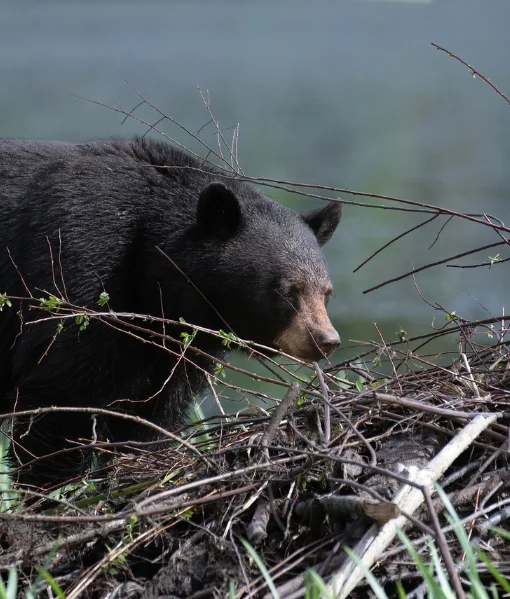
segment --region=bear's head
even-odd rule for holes
[[[226,185],[217,181],[206,185],[200,193],[196,215],[198,236],[201,241],[203,264],[208,264],[207,276],[201,271],[202,291],[226,324],[239,337],[277,348],[296,357],[309,361],[317,360],[331,353],[340,344],[340,339],[327,314],[326,307],[333,290],[326,263],[321,248],[332,236],[341,218],[341,203],[332,202],[307,214],[300,214],[269,199],[249,186],[229,180]]]

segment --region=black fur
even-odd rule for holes
[[[297,271],[309,286],[329,278],[320,247],[331,235],[340,219],[339,204],[330,204],[308,218],[280,205],[245,184],[216,174],[211,167],[164,143],[142,139],[81,144],[0,140],[0,293],[26,297],[28,288],[36,298],[65,292],[71,303],[97,309],[100,292],[108,291],[111,310],[162,316],[176,320],[180,317],[192,323],[214,329],[231,329],[239,336],[271,346],[278,333],[286,327],[295,313],[286,297],[288,281]],[[162,387],[176,360],[162,351],[117,332],[95,320],[81,333],[76,323],[68,321],[49,349],[58,321],[26,326],[16,313],[21,310],[24,323],[42,315],[15,301],[13,307],[0,312],[0,399],[4,411],[29,409],[44,406],[87,406],[120,408],[171,428],[180,422],[204,383],[205,375],[182,360],[161,394],[144,402]],[[15,428],[16,454],[24,461],[66,446],[65,438],[92,437],[92,420],[86,415],[61,414],[42,417],[31,425],[29,434],[19,437],[29,427],[26,420]],[[80,468],[80,458],[73,452],[68,460],[41,464],[32,480],[61,479]],[[147,439],[147,430],[112,418],[105,434],[111,439]],[[220,342],[200,333],[193,344],[217,357],[224,351]],[[211,370],[211,362],[192,353],[188,354],[202,369]],[[178,269],[156,249],[157,245],[170,257]],[[179,331],[166,328],[168,333],[178,338]],[[139,401],[115,403],[119,398]]]

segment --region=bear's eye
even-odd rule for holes
[[[328,287],[325,291],[324,296],[324,302],[327,307],[329,301],[331,297],[333,292],[333,288],[332,287]]]
[[[299,287],[296,283],[286,279],[285,279],[280,282],[278,290],[279,293],[285,301],[290,302],[293,306],[297,305],[299,294]]]

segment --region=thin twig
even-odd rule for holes
[[[473,76],[477,76],[481,79],[487,84],[499,95],[510,105],[510,99],[497,88],[488,78],[483,75],[476,69],[459,57],[452,52],[444,48],[433,42],[431,42],[432,47],[433,46],[440,51],[444,52],[468,68]]]

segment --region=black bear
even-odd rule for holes
[[[111,322],[94,320],[86,327],[77,319],[29,322],[47,314],[27,307],[51,295],[73,304],[98,310],[100,293],[108,293],[110,310],[184,321],[210,329],[220,329],[307,360],[318,360],[339,345],[339,337],[325,310],[332,288],[321,247],[332,235],[341,217],[340,203],[334,201],[304,216],[279,204],[233,176],[167,144],[146,138],[79,143],[0,140],[0,292],[14,298],[35,298],[30,302],[13,299],[0,313],[0,399],[4,413],[48,406],[108,407],[139,415],[168,428],[178,424],[203,386],[215,360],[225,349],[219,338],[199,332],[191,344],[200,350],[181,360],[182,345],[166,340],[167,352],[120,330]],[[93,421],[87,414],[55,413],[19,422],[13,430],[13,452],[19,464],[69,446],[69,440],[93,438]],[[76,450],[35,464],[23,481],[62,480],[82,467],[82,453]],[[146,428],[112,417],[102,437],[112,440],[148,439]],[[178,340],[182,327],[136,321]]]

